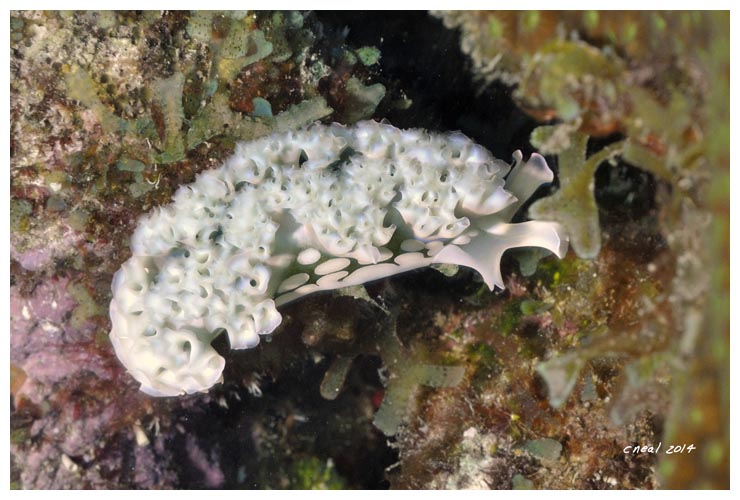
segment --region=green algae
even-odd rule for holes
[[[357,56],[354,52],[348,51],[344,51],[341,56],[341,63],[350,67],[356,65],[358,61],[358,57]]]
[[[369,46],[358,48],[355,52],[360,62],[365,66],[372,66],[378,63],[381,57],[381,53],[379,49],[375,47]]]
[[[429,364],[422,359],[422,354],[403,345],[396,333],[396,324],[397,311],[380,309],[388,316],[377,336],[371,336],[355,342],[350,346],[351,352],[336,356],[332,364],[326,372],[320,388],[322,396],[326,399],[333,400],[339,395],[352,363],[355,358],[361,354],[374,354],[381,357],[386,375],[382,378],[385,389],[383,400],[373,419],[373,424],[387,436],[396,435],[407,414],[414,395],[420,385],[435,388],[455,387],[463,380],[466,370],[464,366]],[[376,302],[371,299],[369,301],[379,307]]]
[[[10,201],[10,224],[11,232],[23,233],[29,228],[29,217],[34,209],[30,201],[13,198]]]
[[[543,438],[526,441],[521,447],[521,448],[527,451],[534,456],[541,459],[553,461],[558,460],[562,452],[563,448],[562,444],[556,440],[549,438]]]
[[[438,272],[443,275],[448,277],[452,277],[456,275],[459,271],[459,266],[455,264],[432,264],[430,267]]]
[[[222,94],[216,94],[204,108],[191,120],[186,139],[187,148],[192,149],[216,136],[221,135],[227,130],[229,135],[234,138],[243,140],[252,139],[269,133],[270,129],[269,124],[243,116],[239,113],[231,110],[228,103],[228,98]]]
[[[589,272],[593,272],[593,264],[588,261],[568,256],[562,259],[546,259],[541,262],[533,276],[537,278],[543,285],[556,289],[563,286],[571,285],[576,286],[580,278],[588,275]]]
[[[346,488],[345,482],[336,470],[332,460],[322,460],[316,457],[309,457],[305,458],[301,458],[292,463],[289,470],[290,482],[290,489],[301,490],[338,490]]]
[[[581,372],[588,360],[581,352],[574,351],[564,355],[554,357],[546,362],[542,362],[537,365],[537,371],[547,384],[548,390],[548,399],[549,403],[552,407],[557,409],[563,407],[574,388],[580,376]]]
[[[178,72],[169,78],[155,80],[152,85],[153,99],[153,111],[162,117],[163,129],[160,133],[158,148],[161,152],[157,159],[157,163],[171,163],[181,160],[185,157],[185,151],[183,138],[181,132],[184,120],[184,112],[182,104],[182,99],[185,77],[182,73]]]
[[[419,385],[426,385],[432,387],[453,387],[459,384],[465,373],[465,366],[445,366],[425,364],[415,360],[416,356],[402,345],[395,332],[395,317],[390,330],[388,330],[379,342],[380,348],[379,353],[388,372],[387,380],[383,402],[374,417],[373,422],[375,426],[388,436],[396,434],[406,415],[414,392]]]
[[[213,33],[213,17],[216,13],[213,11],[194,11],[191,14],[186,27],[186,33],[194,39],[202,43],[208,43],[211,41]]]
[[[273,54],[273,44],[267,40],[263,31],[255,28],[253,18],[243,11],[224,12],[208,11],[198,11],[191,14],[186,27],[187,33],[194,39],[201,43],[208,45],[214,55],[212,65],[218,78],[222,82],[231,82],[243,68],[263,59]],[[215,37],[213,32],[221,32],[222,39]]]
[[[582,379],[586,365],[595,359],[632,359],[624,368],[625,385],[611,416],[614,422],[623,423],[635,416],[636,412],[642,409],[639,405],[635,405],[630,397],[636,391],[651,387],[648,383],[665,378],[675,354],[665,350],[665,332],[655,333],[650,325],[645,326],[636,332],[624,332],[611,329],[606,325],[581,325],[580,346],[562,354],[552,356],[549,360],[538,363],[535,369],[547,385],[549,405],[557,409],[562,408],[568,400],[578,381]]]
[[[512,490],[529,490],[534,489],[534,485],[533,481],[527,478],[520,474],[515,474],[512,478]]]
[[[695,261],[699,277],[706,275],[706,287],[701,293],[707,298],[700,311],[701,322],[696,333],[687,328],[684,335],[698,340],[689,351],[694,355],[684,363],[674,365],[673,406],[666,421],[665,439],[678,443],[701,443],[701,461],[688,454],[674,454],[661,457],[659,469],[666,488],[682,489],[703,487],[717,489],[730,487],[730,436],[731,432],[730,389],[730,338],[732,334],[730,326],[730,168],[730,74],[730,20],[728,12],[713,12],[711,16],[712,35],[706,48],[701,48],[699,53],[712,82],[705,97],[707,122],[703,140],[705,149],[702,161],[696,162],[697,175],[709,176],[710,180],[703,188],[703,204],[711,216],[712,224],[695,225],[688,213],[682,211],[674,222],[678,229],[673,245],[690,249],[697,241],[704,252],[704,261]],[[678,290],[699,285],[693,274],[684,267],[676,280],[675,286]],[[680,300],[674,306],[676,312],[690,310],[692,319],[697,319],[693,301]],[[701,423],[690,417],[696,408],[712,416]],[[692,342],[684,337],[682,341],[683,358]],[[694,252],[688,251],[682,257],[695,259]],[[681,230],[692,227],[693,231]]]
[[[46,205],[46,210],[56,212],[60,212],[66,209],[67,205],[62,196],[55,194],[53,194],[47,198]]]
[[[532,247],[534,248],[518,249],[513,249],[510,251],[518,261],[519,265],[519,269],[523,277],[528,277],[532,276],[537,272],[540,261],[551,255],[549,251],[542,249]]]
[[[146,165],[139,160],[123,157],[116,162],[116,168],[121,171],[138,173],[142,172],[146,169]]]
[[[358,78],[352,77],[347,82],[346,86],[348,106],[343,114],[342,118],[346,123],[351,124],[363,119],[371,117],[378,105],[385,95],[386,91],[385,86],[379,83],[366,86]]]
[[[598,400],[598,395],[597,391],[596,386],[593,379],[593,375],[591,371],[587,371],[583,378],[583,386],[579,398],[581,402],[592,402]]]
[[[573,92],[574,81],[578,82],[579,90],[589,95],[597,94],[602,100],[602,106],[606,108],[617,108],[617,93],[613,81],[623,70],[618,60],[609,57],[599,50],[581,42],[561,41],[554,41],[539,48],[539,58],[529,71],[525,70],[516,94],[523,101],[525,106],[536,108],[552,108],[563,121],[571,122],[582,116],[583,110],[579,95]]]
[[[316,34],[306,27],[304,15],[298,11],[279,11],[263,17],[260,23],[260,27],[265,33],[269,33],[272,46],[271,60],[275,62],[294,62],[299,65],[306,61],[310,54],[302,48],[312,45],[317,38]]]
[[[122,133],[128,131],[131,126],[129,122],[118,117],[103,104],[98,94],[98,89],[95,83],[90,77],[86,71],[79,67],[75,66],[66,74],[64,79],[66,84],[68,96],[72,99],[79,101],[82,106],[91,110],[98,118],[105,133]]]
[[[18,445],[23,443],[30,438],[30,429],[23,427],[11,430],[10,437],[10,443]]]
[[[149,109],[143,109],[135,120],[121,118],[101,100],[102,91],[85,69],[75,65],[64,74],[68,96],[93,113],[100,123],[104,133],[121,136],[129,151],[136,151],[135,156],[128,158],[122,154],[116,166],[123,171],[143,172],[141,165],[176,163],[186,159],[188,154],[201,144],[217,137],[225,137],[227,143],[242,140],[249,140],[269,134],[272,130],[284,130],[301,127],[327,116],[333,112],[322,97],[312,97],[291,106],[274,117],[269,102],[258,97],[256,113],[251,118],[231,109],[228,98],[228,85],[243,68],[269,57],[273,51],[272,44],[267,38],[265,32],[254,27],[254,18],[243,13],[196,12],[190,15],[185,29],[191,40],[209,46],[211,74],[206,74],[194,64],[176,65],[171,76],[155,79],[146,86],[144,95],[148,96]],[[130,196],[137,198],[152,190],[149,182],[137,175],[134,183],[129,186]],[[147,147],[135,146],[143,141]]]
[[[254,108],[253,116],[260,118],[269,118],[273,116],[271,104],[267,100],[260,97],[255,97],[252,101]]]
[[[467,348],[467,353],[468,365],[473,367],[474,371],[471,377],[471,384],[478,391],[482,390],[492,377],[498,375],[502,372],[503,365],[498,356],[498,353],[494,347],[488,343],[484,342],[471,343]]]
[[[128,191],[131,197],[135,199],[139,198],[149,192],[155,188],[156,182],[147,182],[141,173],[137,172],[134,176],[134,182],[128,185]]]
[[[86,210],[80,208],[71,210],[68,219],[68,223],[71,228],[81,232],[84,232],[87,225],[90,219],[90,213]]]
[[[320,393],[323,398],[329,400],[335,400],[340,393],[355,357],[338,355],[335,358],[329,370],[327,370],[320,386]]]
[[[674,174],[670,170],[664,158],[661,157],[653,152],[648,148],[632,140],[625,141],[621,156],[623,160],[644,170],[649,172],[666,181],[672,182],[674,178]]]
[[[537,29],[540,24],[542,16],[539,11],[524,11],[521,18],[520,25],[524,33],[525,32],[531,32]]]
[[[563,225],[568,235],[573,249],[581,259],[594,259],[601,249],[601,234],[598,210],[594,194],[594,174],[599,165],[611,159],[621,152],[623,144],[619,143],[610,145],[591,156],[587,157],[588,136],[579,132],[571,132],[567,146],[563,146],[558,155],[560,189],[549,197],[535,201],[530,207],[529,213],[534,219],[555,221]],[[552,126],[545,126],[535,130],[531,139],[535,146],[546,150],[545,146],[548,140],[555,135],[558,129]]]
[[[514,332],[517,329],[521,322],[522,313],[521,306],[521,301],[517,300],[513,300],[506,304],[505,309],[497,316],[494,328],[498,335],[507,336]]]
[[[69,323],[74,329],[81,329],[92,316],[101,315],[105,315],[108,311],[94,299],[83,284],[79,283],[70,283],[67,287],[67,291],[70,295],[78,304],[73,311]]]
[[[245,56],[248,52],[250,41],[253,37],[261,40],[262,44],[255,41],[254,43],[259,46],[264,44],[264,33],[258,30],[250,33],[249,22],[245,22],[243,17],[241,20],[231,18],[227,35],[221,42],[220,51],[220,57],[234,60]],[[222,73],[221,75],[224,79],[229,80],[235,76],[235,74],[229,76]],[[272,49],[270,44],[269,49],[265,55],[269,55]]]
[[[327,105],[326,100],[322,97],[316,97],[311,99],[305,100],[298,104],[292,106],[275,117],[275,131],[285,131],[300,128],[310,124],[333,113],[333,109]]]
[[[233,42],[236,46],[225,46],[222,50],[223,58],[218,61],[218,69],[219,77],[225,81],[230,81],[235,78],[240,71],[245,67],[250,65],[267,57],[273,52],[273,45],[265,39],[264,33],[260,30],[256,30],[244,36],[239,42]],[[251,53],[247,54],[249,45],[253,45],[254,49]],[[245,33],[238,31],[233,31],[236,33]],[[239,57],[238,54],[246,54]]]
[[[552,304],[537,300],[526,299],[519,303],[520,312],[525,316],[530,316],[540,314],[545,312],[552,308]]]

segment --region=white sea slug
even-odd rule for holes
[[[278,307],[308,294],[363,283],[436,263],[458,264],[476,269],[490,289],[504,286],[499,267],[501,256],[509,247],[544,247],[562,258],[568,246],[557,223],[534,221],[510,224],[513,215],[541,184],[551,182],[553,175],[542,155],[534,154],[525,163],[517,150],[513,168],[460,133],[436,134],[418,130],[401,130],[387,124],[365,121],[351,127],[314,125],[305,130],[279,133],[237,146],[235,154],[219,168],[202,172],[192,184],[180,187],[171,203],[142,218],[132,238],[132,256],[115,275],[112,285],[110,338],[120,359],[148,395],[169,396],[206,390],[221,380],[225,361],[210,344],[224,330],[233,349],[253,348],[282,322]]]

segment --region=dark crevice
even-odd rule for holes
[[[515,149],[522,149],[526,155],[532,151],[529,145],[529,135],[537,123],[517,108],[511,97],[511,88],[502,84],[483,84],[473,80],[470,59],[460,51],[459,31],[446,29],[441,21],[423,12],[354,11],[350,12],[320,12],[316,14],[329,38],[333,39],[346,31],[345,43],[351,47],[376,46],[381,52],[378,71],[370,78],[372,83],[379,82],[386,86],[386,96],[375,113],[375,119],[386,119],[395,126],[401,128],[423,128],[440,132],[459,130],[487,148],[497,157],[508,160]],[[392,105],[402,94],[412,100],[411,108],[402,110]]]

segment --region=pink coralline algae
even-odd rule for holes
[[[24,362],[30,354],[41,352],[53,346],[59,346],[77,341],[76,332],[72,331],[66,324],[65,318],[78,305],[66,289],[71,280],[65,277],[61,277],[42,282],[34,290],[32,295],[25,297],[19,294],[16,286],[11,287],[10,304],[11,361],[16,363]]]
[[[118,399],[122,392],[111,390],[121,373],[110,352],[96,344],[94,320],[81,315],[75,322],[75,311],[82,306],[74,297],[75,278],[56,276],[39,282],[30,294],[24,293],[21,285],[15,284],[10,289],[10,353],[12,372],[16,374],[12,394],[12,406],[21,419],[31,418],[28,426],[11,426],[11,452],[25,455],[25,465],[20,477],[25,488],[80,488],[80,474],[92,460],[100,464],[111,462],[111,468],[120,469],[125,447],[116,445],[125,442],[130,431],[126,426],[129,411],[136,411],[136,404],[124,409],[126,398]],[[108,484],[104,469],[85,471],[84,483],[89,487],[104,487]],[[109,449],[100,448],[106,439],[111,439]]]
[[[15,238],[11,237],[10,252],[11,258],[19,262],[23,268],[29,271],[39,271],[53,264],[54,260],[71,254],[84,241],[84,234],[62,225],[60,229],[61,234],[56,234],[51,238],[40,238],[44,244],[25,249],[15,241]]]
[[[208,457],[205,452],[198,444],[196,440],[191,434],[186,437],[186,451],[192,465],[202,474],[204,484],[209,488],[218,488],[223,486],[224,480],[224,476],[223,472],[218,464],[218,458],[214,456]]]

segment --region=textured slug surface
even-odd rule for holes
[[[224,329],[233,349],[256,347],[260,336],[271,332],[282,322],[277,307],[313,292],[355,285],[436,263],[458,264],[476,269],[490,288],[503,287],[499,264],[503,252],[512,247],[541,246],[562,257],[567,245],[558,224],[539,221],[509,224],[514,212],[542,184],[554,178],[543,157],[534,153],[525,163],[519,151],[514,154],[515,164],[512,168],[460,133],[434,134],[419,130],[401,130],[389,125],[366,120],[352,127],[315,125],[302,131],[280,133],[237,146],[235,153],[222,167],[201,173],[194,183],[179,188],[172,202],[142,218],[132,238],[132,256],[115,275],[110,310],[112,328],[110,336],[118,357],[149,395],[168,396],[206,390],[220,380],[225,361],[210,344]]]

